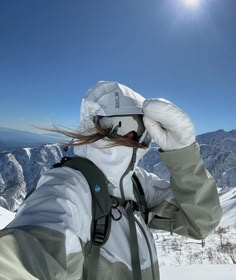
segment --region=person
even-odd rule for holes
[[[205,168],[199,152],[199,147],[195,139],[194,127],[188,115],[171,102],[160,98],[146,99],[131,89],[117,82],[101,81],[91,88],[82,100],[80,116],[80,129],[76,132],[60,131],[72,137],[75,154],[90,161],[98,167],[107,179],[109,195],[120,201],[127,202],[131,205],[137,201],[134,191],[132,177],[135,173],[144,193],[147,221],[141,216],[137,208],[132,210],[134,217],[134,228],[125,204],[119,203],[112,210],[111,225],[108,240],[102,245],[96,270],[93,274],[94,279],[103,280],[159,279],[158,262],[155,245],[150,229],[166,230],[177,234],[195,239],[203,239],[218,225],[222,214],[215,182],[210,174]],[[90,279],[84,271],[86,244],[90,241],[92,233],[92,195],[88,183],[83,173],[67,166],[61,166],[47,171],[40,179],[35,190],[20,207],[14,220],[0,234],[0,279],[25,279],[29,280],[62,279]],[[151,138],[158,146],[161,160],[165,163],[171,174],[169,182],[138,167],[138,161],[144,156],[151,144]],[[96,268],[89,266],[89,270]],[[135,227],[135,233],[131,234]]]

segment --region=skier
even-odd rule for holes
[[[0,279],[27,280],[75,279],[92,280],[142,280],[159,280],[158,261],[154,242],[150,229],[159,229],[196,239],[204,239],[218,224],[221,218],[221,210],[216,185],[212,177],[204,167],[195,138],[193,125],[187,114],[166,99],[145,99],[131,89],[116,82],[99,82],[82,98],[79,133],[60,131],[74,138],[73,144],[75,154],[97,166],[106,179],[109,195],[113,200],[110,217],[110,225],[105,224],[106,237],[102,236],[101,246],[92,245],[90,240],[94,237],[98,243],[100,237],[94,226],[94,196],[89,185],[89,180],[98,180],[96,174],[85,175],[84,171],[62,165],[47,171],[40,179],[35,190],[20,207],[15,218],[0,234]],[[165,163],[171,174],[170,183],[137,167],[138,162],[144,155],[150,146],[151,138],[158,146],[161,160]],[[135,193],[134,184],[138,185],[139,197]],[[96,184],[95,192],[100,193],[100,184]],[[99,249],[96,256],[91,248]],[[132,180],[135,174],[137,183]],[[110,199],[104,199],[104,204]]]

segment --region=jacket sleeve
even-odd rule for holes
[[[82,242],[86,243],[90,235],[91,211],[91,194],[85,178],[79,171],[66,167],[49,170],[40,180],[35,191],[28,197],[18,211],[14,220],[10,223],[6,229],[0,232],[0,252],[6,252],[0,255],[0,279],[38,279],[42,280],[55,279],[79,279],[82,272],[83,263]]]
[[[199,152],[199,146],[196,143],[183,149],[160,153],[161,160],[165,163],[171,174],[170,182],[162,180],[153,174],[146,175],[145,183],[143,176],[139,176],[140,180],[143,184],[146,195],[147,205],[149,213],[148,224],[150,228],[165,230],[176,233],[180,235],[197,239],[203,239],[219,224],[222,214],[216,184],[209,172],[205,168]]]

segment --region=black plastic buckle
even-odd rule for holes
[[[94,222],[93,233],[92,244],[97,246],[101,246],[105,243],[107,239],[108,225],[107,221],[108,217],[106,216],[105,216]]]
[[[102,232],[96,232],[93,239],[93,245],[100,246],[102,246],[104,243],[105,238],[105,234]]]

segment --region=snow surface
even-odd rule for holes
[[[231,227],[223,228],[219,227],[206,238],[203,242],[203,244],[201,240],[195,240],[177,235],[175,234],[171,235],[170,233],[161,231],[154,231],[153,234],[156,246],[159,262],[160,267],[169,266],[195,265],[200,264],[206,265],[221,264],[231,264],[236,263],[236,227]]]
[[[7,210],[4,208],[0,206],[0,229],[2,229],[6,227],[14,218],[15,217],[15,213]]]
[[[236,278],[236,265],[193,265],[189,266],[170,266],[161,268],[160,272],[160,276],[161,280],[216,280],[235,280]]]
[[[236,226],[236,218],[235,220],[236,214],[236,188],[227,188],[229,189],[222,190],[220,193],[220,200],[221,206],[223,210],[223,215],[222,219],[220,223],[220,226],[224,227],[229,225]]]
[[[23,148],[23,151],[24,149],[29,159],[31,158],[31,148]]]

